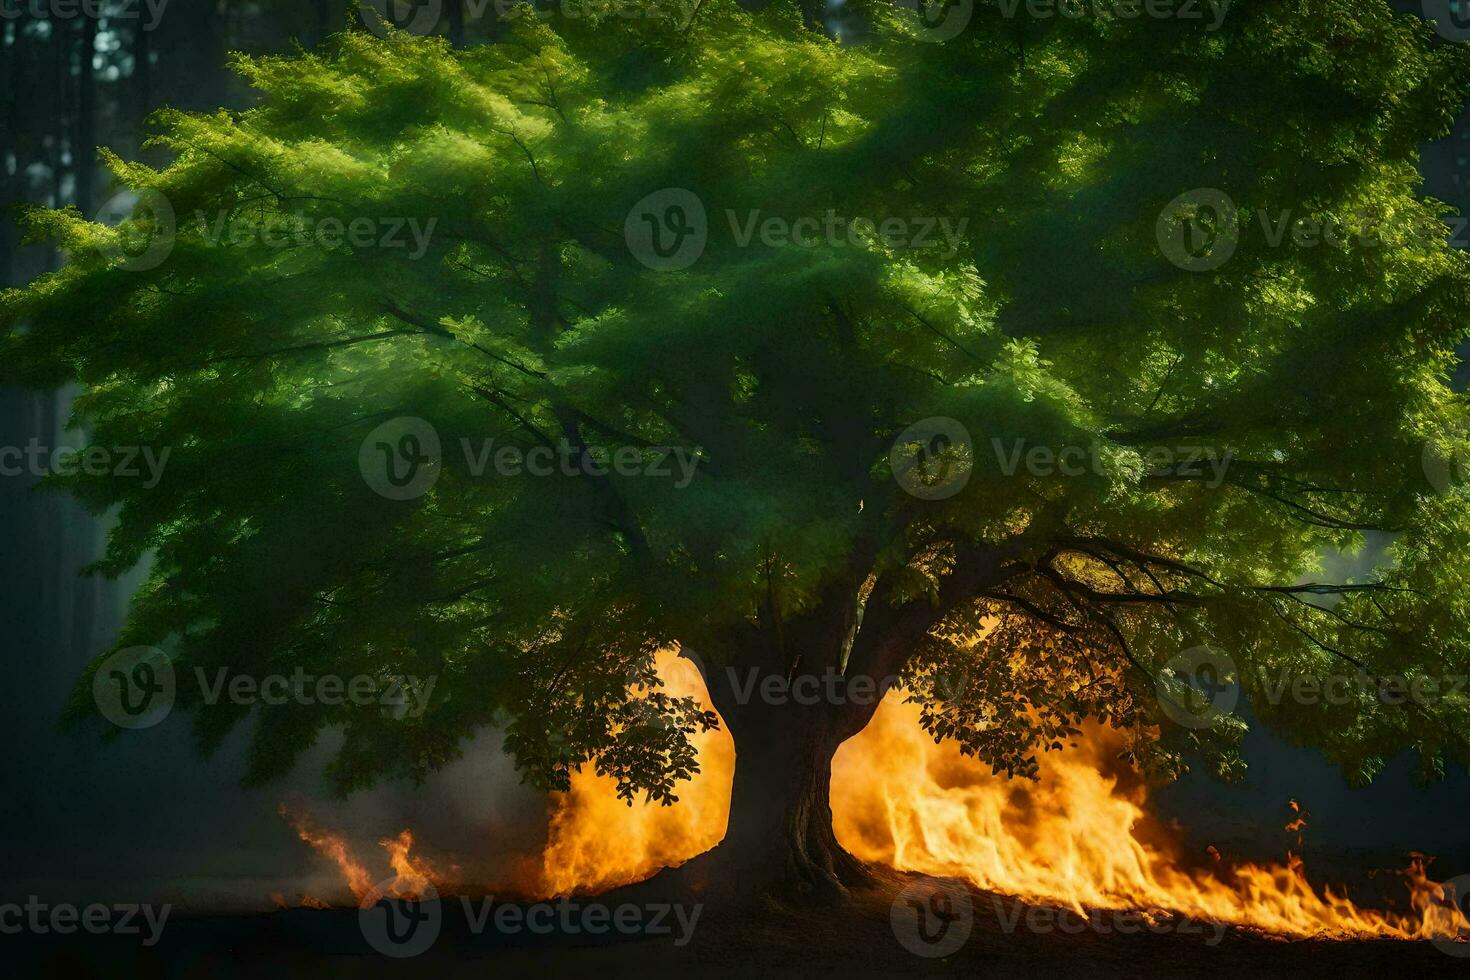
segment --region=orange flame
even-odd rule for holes
[[[419,898],[432,886],[442,893],[442,875],[426,861],[410,854],[415,840],[412,831],[405,829],[395,837],[379,840],[386,853],[394,877],[380,887],[365,865],[355,857],[347,840],[343,835],[318,828],[307,815],[292,812],[286,803],[280,803],[279,814],[293,825],[301,839],[337,866],[355,902],[361,905],[369,904],[382,895],[397,898]],[[300,906],[311,908],[329,908],[328,904],[308,895],[303,895]],[[278,906],[285,907],[285,898],[278,893],[272,893],[271,898]]]
[[[317,828],[306,814],[293,814],[285,802],[279,805],[279,812],[282,817],[292,823],[300,838],[314,849],[335,863],[341,871],[347,885],[355,900],[360,902],[374,887],[373,879],[365,867],[353,856],[346,840],[341,835]]]
[[[542,891],[548,896],[601,891],[642,880],[662,868],[677,865],[717,845],[724,835],[728,816],[735,757],[733,742],[724,728],[691,736],[698,751],[700,770],[679,792],[679,803],[667,807],[638,802],[632,808],[616,797],[614,780],[587,769],[573,775],[569,792],[559,795],[542,861]],[[714,710],[697,668],[668,650],[657,654],[656,667],[670,695],[695,697],[703,710]]]
[[[1061,903],[1085,915],[1085,908],[1164,908],[1209,921],[1249,926],[1287,936],[1392,936],[1404,938],[1452,937],[1470,925],[1456,909],[1434,905],[1442,897],[1418,860],[1405,875],[1418,918],[1360,908],[1331,888],[1319,892],[1307,881],[1300,858],[1292,855],[1284,865],[1243,864],[1232,871],[1186,869],[1175,849],[1142,839],[1144,790],[1121,793],[1115,778],[1104,775],[1115,752],[1115,734],[1096,728],[1072,751],[1043,754],[1039,782],[1010,781],[991,775],[988,766],[962,755],[951,743],[937,744],[919,727],[917,706],[892,699],[884,702],[866,730],[841,748],[834,763],[832,803],[838,838],[859,857],[905,870],[966,878],[979,887],[1035,901]]]
[[[1282,864],[1225,866],[1213,845],[1198,869],[1187,867],[1177,844],[1148,833],[1143,782],[1125,790],[1114,775],[1120,734],[1095,726],[1069,751],[1042,754],[1038,781],[1004,779],[948,742],[937,744],[918,725],[919,708],[892,695],[879,708],[868,728],[842,746],[833,762],[832,807],[837,838],[858,857],[902,870],[964,878],[978,887],[1033,902],[1063,905],[1085,915],[1088,909],[1171,910],[1191,917],[1296,937],[1460,938],[1470,932],[1470,924],[1444,886],[1429,880],[1422,854],[1403,872],[1413,913],[1404,915],[1359,907],[1338,891],[1312,887],[1296,854]],[[729,734],[723,729],[694,737],[702,770],[683,787],[677,805],[626,804],[616,798],[613,780],[588,770],[575,774],[569,792],[558,794],[540,867],[542,896],[601,891],[643,879],[716,846],[726,830],[735,754]],[[441,878],[434,869],[410,856],[414,837],[408,830],[381,843],[398,878],[393,893],[410,895]],[[295,819],[300,837],[338,864],[359,902],[371,887],[371,879],[340,838]],[[666,651],[656,661],[670,694],[694,696],[706,710],[712,706],[696,668]],[[1290,829],[1301,830],[1306,815],[1295,799]]]
[[[1037,902],[1106,909],[1169,909],[1201,919],[1243,925],[1287,936],[1438,938],[1463,936],[1470,924],[1426,873],[1421,857],[1404,874],[1415,916],[1362,909],[1332,889],[1317,890],[1307,881],[1299,856],[1279,865],[1245,865],[1221,870],[1219,851],[1210,847],[1211,866],[1187,870],[1176,847],[1144,839],[1144,788],[1124,792],[1110,775],[1120,735],[1094,727],[1073,751],[1043,753],[1039,781],[1007,780],[948,742],[937,744],[918,725],[919,709],[895,696],[885,700],[866,729],[841,747],[834,761],[832,806],[836,833],[843,845],[864,860],[928,874],[959,876],[983,888]],[[561,796],[542,861],[546,894],[597,891],[646,878],[663,867],[676,865],[719,843],[726,825],[735,753],[729,735],[723,730],[698,737],[701,771],[683,790],[674,808],[618,802],[609,779],[585,771],[574,776],[570,792]],[[702,680],[691,666],[671,653],[659,655],[658,667],[671,693],[695,696],[710,707]]]
[[[382,840],[378,843],[388,852],[390,865],[395,874],[395,880],[387,890],[393,897],[406,898],[419,898],[441,878],[424,859],[415,859],[410,853],[414,843],[414,836],[410,830],[404,829],[396,837]]]

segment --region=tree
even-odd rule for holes
[[[832,836],[830,759],[895,683],[921,703],[926,727],[1013,775],[1095,718],[1130,732],[1136,762],[1177,772],[1191,749],[1229,776],[1242,724],[1229,714],[1182,726],[1166,710],[1196,647],[1224,650],[1247,694],[1262,694],[1268,669],[1417,676],[1467,672],[1467,491],[1424,474],[1425,450],[1452,475],[1464,449],[1465,400],[1446,385],[1470,296],[1470,264],[1444,242],[1441,205],[1417,195],[1416,147],[1448,128],[1470,82],[1466,52],[1376,1],[1235,6],[1215,29],[1191,19],[1024,18],[978,4],[960,30],[880,4],[858,7],[865,43],[848,48],[807,28],[791,4],[752,14],[709,0],[692,17],[509,18],[505,42],[455,51],[440,39],[344,33],[311,54],[237,61],[260,101],[246,113],[160,114],[158,141],[177,156],[164,170],[111,161],[149,205],[116,230],[61,210],[30,213],[30,233],[59,241],[70,264],[0,301],[6,373],[27,385],[86,384],[77,412],[97,445],[172,447],[159,483],[80,473],[58,481],[98,509],[119,507],[103,574],[154,560],[118,647],[160,645],[179,669],[439,678],[423,715],[366,706],[212,704],[181,683],[205,750],[255,711],[249,781],[279,775],[327,725],[346,732],[330,774],[345,792],[383,776],[420,776],[454,757],[472,730],[495,723],[528,779],[557,788],[582,764],[616,776],[621,794],[669,802],[695,762],[687,735],[717,720],[658,686],[651,655],[673,643],[699,665],[738,754],[728,836],[711,860],[745,884],[833,895],[867,876]],[[1391,752],[1416,749],[1427,778],[1468,762],[1463,694],[1405,707],[1358,690],[1348,702],[1257,711],[1366,780]],[[1359,549],[1375,529],[1393,536],[1380,568],[1351,581],[1323,580],[1323,554]],[[72,720],[92,714],[90,675],[79,684]],[[527,473],[533,451],[561,460],[548,477]],[[698,465],[661,476],[671,446]],[[415,256],[407,228],[432,229]]]

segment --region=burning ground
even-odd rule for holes
[[[858,857],[891,870],[841,911],[776,907],[689,909],[687,943],[673,915],[663,936],[567,930],[556,911],[563,906],[642,907],[669,901],[659,869],[680,865],[717,844],[724,830],[735,754],[727,732],[697,736],[702,770],[671,807],[623,804],[608,780],[585,772],[543,812],[519,817],[544,829],[533,837],[487,832],[475,846],[453,849],[441,826],[404,812],[390,832],[367,836],[342,808],[294,796],[281,807],[280,835],[298,838],[301,879],[269,886],[259,895],[262,911],[220,916],[205,902],[177,910],[159,946],[146,950],[119,937],[31,937],[18,953],[45,968],[67,966],[171,975],[197,969],[248,974],[327,963],[336,975],[377,975],[397,967],[445,972],[534,969],[559,975],[646,975],[650,969],[691,969],[702,975],[918,975],[959,970],[991,976],[1034,976],[1037,970],[1105,976],[1202,976],[1233,968],[1264,976],[1336,976],[1374,971],[1451,973],[1467,963],[1444,952],[1470,952],[1467,943],[1443,943],[1470,927],[1445,901],[1432,860],[1411,855],[1346,893],[1311,851],[1311,806],[1280,804],[1281,861],[1240,861],[1229,844],[1210,849],[1157,816],[1142,778],[1117,760],[1117,736],[1094,728],[1068,750],[1044,754],[1038,781],[1006,780],[920,730],[916,708],[891,697],[864,732],[845,745],[834,762],[833,812],[838,837]],[[432,948],[399,962],[376,954],[365,940],[358,905],[432,895],[442,924]],[[486,929],[487,899],[521,917],[549,907],[550,931]],[[699,676],[684,662],[668,656],[659,664],[671,690],[704,696]]]
[[[1277,863],[1237,862],[1213,847],[1191,854],[1178,832],[1149,815],[1144,781],[1117,761],[1120,739],[1108,730],[1092,728],[1073,747],[1042,756],[1039,780],[1006,780],[947,743],[937,744],[919,728],[917,708],[894,696],[887,699],[867,729],[843,746],[834,763],[832,808],[838,837],[859,858],[901,872],[864,900],[891,909],[912,897],[904,889],[935,875],[956,882],[938,901],[967,901],[979,934],[1073,937],[1067,943],[1107,945],[1163,935],[1205,947],[1280,938],[1339,943],[1356,940],[1454,940],[1470,928],[1433,877],[1431,859],[1406,853],[1404,867],[1377,875],[1372,902],[1310,879],[1298,845],[1311,828],[1300,803],[1283,801],[1283,828],[1299,843]],[[635,884],[712,848],[723,836],[734,762],[734,747],[724,731],[697,736],[702,770],[672,807],[627,805],[617,799],[610,779],[583,772],[554,803],[545,847],[539,855],[525,855],[507,880],[476,880],[472,859],[436,854],[409,829],[381,842],[381,853],[361,853],[310,814],[282,807],[303,841],[341,871],[342,885],[334,894],[299,899],[306,906],[370,904],[382,896],[417,897],[430,885],[438,896],[512,895],[530,901],[569,896],[656,894],[658,879],[642,887]],[[659,665],[671,690],[705,697],[698,674],[684,662],[666,655]],[[892,923],[885,942],[891,946],[902,927]],[[1436,964],[1457,965],[1436,950]],[[932,887],[919,903],[935,900]]]

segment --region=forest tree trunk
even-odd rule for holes
[[[840,745],[867,725],[882,695],[881,689],[865,698],[847,695],[845,679],[834,682],[832,676],[797,675],[768,687],[769,677],[739,674],[724,667],[704,672],[711,696],[734,740],[736,759],[726,837],[712,855],[718,886],[746,893],[768,892],[823,902],[841,899],[849,889],[869,884],[874,879],[867,866],[842,847],[835,836],[830,799],[833,758]]]
[[[839,743],[830,727],[799,722],[793,725],[774,725],[763,732],[749,732],[736,741],[736,763],[727,833],[722,845],[732,872],[756,887],[771,886],[819,898],[840,896],[847,888],[864,885],[871,879],[864,865],[842,847],[835,837],[830,799],[832,761]]]

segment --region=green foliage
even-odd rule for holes
[[[176,155],[163,171],[114,162],[123,185],[165,195],[179,219],[172,251],[157,268],[130,272],[114,247],[152,230],[148,214],[115,231],[68,211],[31,213],[29,229],[67,249],[68,266],[0,299],[0,357],[11,381],[87,386],[76,412],[97,445],[168,445],[174,454],[159,486],[81,475],[62,482],[98,510],[121,505],[102,572],[155,562],[119,645],[165,645],[181,666],[440,678],[435,703],[417,720],[360,708],[260,708],[251,777],[276,775],[328,724],[348,733],[333,775],[343,789],[440,766],[477,727],[508,717],[507,744],[532,780],[554,787],[585,762],[660,800],[695,766],[686,735],[714,720],[651,685],[652,651],[679,641],[715,668],[731,662],[730,631],[800,622],[854,575],[875,611],[930,603],[933,620],[899,665],[931,728],[1010,773],[1034,769],[1033,750],[1060,745],[1090,716],[1135,732],[1139,760],[1168,771],[1192,743],[1230,773],[1238,723],[1188,731],[1160,717],[1153,680],[1181,649],[1208,642],[1233,654],[1252,695],[1259,666],[1338,671],[1348,657],[1379,673],[1470,673],[1466,488],[1436,494],[1419,465],[1427,438],[1464,445],[1465,400],[1446,386],[1470,297],[1470,260],[1430,233],[1445,208],[1418,194],[1418,146],[1446,130],[1466,92],[1470,59],[1377,0],[1236,3],[1218,32],[1175,20],[1009,20],[987,3],[955,40],[926,44],[910,12],[863,4],[865,44],[846,47],[805,29],[793,4],[750,15],[726,0],[706,0],[688,28],[664,18],[514,19],[503,43],[457,50],[436,39],[344,33],[311,55],[238,61],[260,102],[245,113],[159,114],[157,143]],[[1205,275],[1170,265],[1156,242],[1156,219],[1176,195],[1219,187],[1244,208],[1378,224],[1387,238],[1293,249],[1247,233],[1229,264]],[[1465,754],[1466,697],[1411,710],[1373,703],[1259,712],[1364,777],[1389,753],[1414,747],[1431,775]],[[476,476],[458,447],[486,439],[527,449],[550,442],[700,449],[706,460],[688,487],[668,478]],[[772,216],[966,219],[958,255],[866,242],[741,248],[725,224],[755,209]],[[368,432],[398,415],[427,419],[445,445],[442,477],[421,499],[389,501],[364,484],[357,455]],[[696,193],[711,216],[706,252],[688,269],[658,272],[634,260],[622,233],[633,204],[669,186]],[[974,436],[973,478],[942,501],[909,497],[889,473],[889,446],[912,422],[957,418]],[[254,232],[370,216],[434,223],[426,253],[352,245],[276,248],[253,234],[211,241],[211,222]],[[1365,528],[1395,532],[1392,560],[1363,588],[1302,592],[1324,551],[1356,547]],[[1074,478],[1004,470],[991,446],[1095,447],[1098,463]],[[1151,451],[1199,446],[1229,465],[1222,483],[1146,464]],[[1007,556],[1007,577],[948,598],[975,546]],[[223,705],[196,716],[207,747],[250,711]]]

